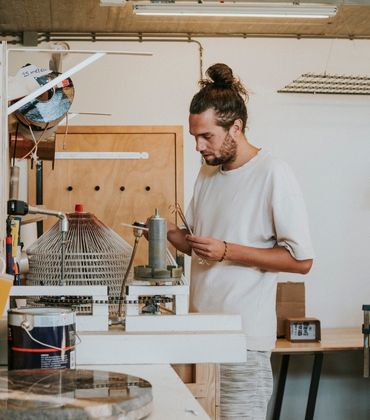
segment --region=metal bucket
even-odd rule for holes
[[[22,308],[8,310],[8,369],[56,369],[75,368],[76,323],[76,318],[75,314],[71,309],[65,308]]]

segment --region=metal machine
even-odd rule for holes
[[[120,324],[132,330],[137,316],[168,314],[186,314],[188,310],[188,286],[184,284],[183,273],[167,249],[167,231],[166,220],[160,216],[158,208],[148,222],[148,227],[139,223],[132,225],[135,238],[134,249],[111,229],[106,226],[93,215],[77,207],[74,213],[66,214],[50,210],[35,208],[17,200],[9,200],[8,205],[8,215],[24,215],[28,213],[53,214],[61,219],[60,226],[55,225],[28,248],[29,270],[27,277],[27,285],[11,289],[10,306],[70,306],[77,312],[77,328],[81,331],[107,331],[110,324]],[[131,269],[135,255],[137,244],[144,231],[148,231],[148,266],[134,266],[134,276]]]
[[[7,212],[8,210],[8,223],[11,222],[14,217],[19,216],[23,216],[29,214],[40,214],[56,216],[60,219],[59,225],[58,244],[58,254],[59,258],[58,271],[58,283],[60,286],[64,285],[65,250],[66,238],[67,233],[69,228],[68,220],[66,216],[63,212],[46,209],[30,206],[23,201],[12,199],[8,201]],[[8,239],[11,232],[7,232],[7,241]],[[13,267],[12,269],[7,273],[13,273]],[[12,239],[10,236],[10,242],[12,245]],[[18,237],[20,234],[18,230],[17,235]],[[17,238],[16,242],[20,242]]]
[[[178,266],[167,249],[167,223],[165,219],[160,216],[158,209],[155,209],[155,214],[148,220],[148,240],[149,244],[148,259],[148,265],[134,267],[134,278],[126,285],[126,316],[130,316],[142,314],[160,314],[160,304],[164,305],[165,311],[177,314],[187,314],[188,298],[188,286],[184,285],[182,268]],[[144,298],[144,306],[141,305]],[[169,258],[171,260],[169,265],[168,263]]]

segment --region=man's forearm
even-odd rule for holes
[[[227,242],[210,237],[206,237],[187,235],[186,239],[189,243],[192,249],[199,257],[213,261],[228,261],[249,266],[256,267],[262,270],[269,271],[277,271],[298,273],[305,274],[309,271],[312,265],[312,259],[302,260],[297,260],[293,258],[287,249],[283,247],[265,248],[258,248]]]
[[[283,247],[267,248],[268,249],[261,248],[257,248],[230,243],[227,244],[227,253],[224,260],[256,267],[257,267],[263,270],[270,271],[290,272],[304,274],[308,273],[312,265],[313,259],[301,260],[297,260],[293,258],[287,249]]]

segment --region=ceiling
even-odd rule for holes
[[[132,4],[128,1],[125,6],[114,7],[100,6],[100,0],[39,0],[35,1],[25,0],[0,0],[0,40],[6,40],[11,43],[22,43],[26,45],[34,45],[45,40],[63,39],[68,40],[79,39],[83,40],[102,39],[106,40],[113,37],[138,36],[184,36],[188,37],[211,36],[231,36],[252,37],[256,36],[289,37],[348,38],[352,39],[370,38],[370,1],[330,1],[321,0],[321,3],[338,4],[338,11],[335,17],[326,19],[243,18],[193,17],[161,17],[135,16],[132,12]]]

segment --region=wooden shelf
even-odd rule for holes
[[[363,335],[361,331],[361,327],[356,328],[329,328],[321,330],[321,341],[317,342],[303,343],[291,342],[285,339],[277,339],[275,348],[272,352],[276,353],[294,353],[301,352],[301,353],[342,351],[357,350],[363,349]]]

